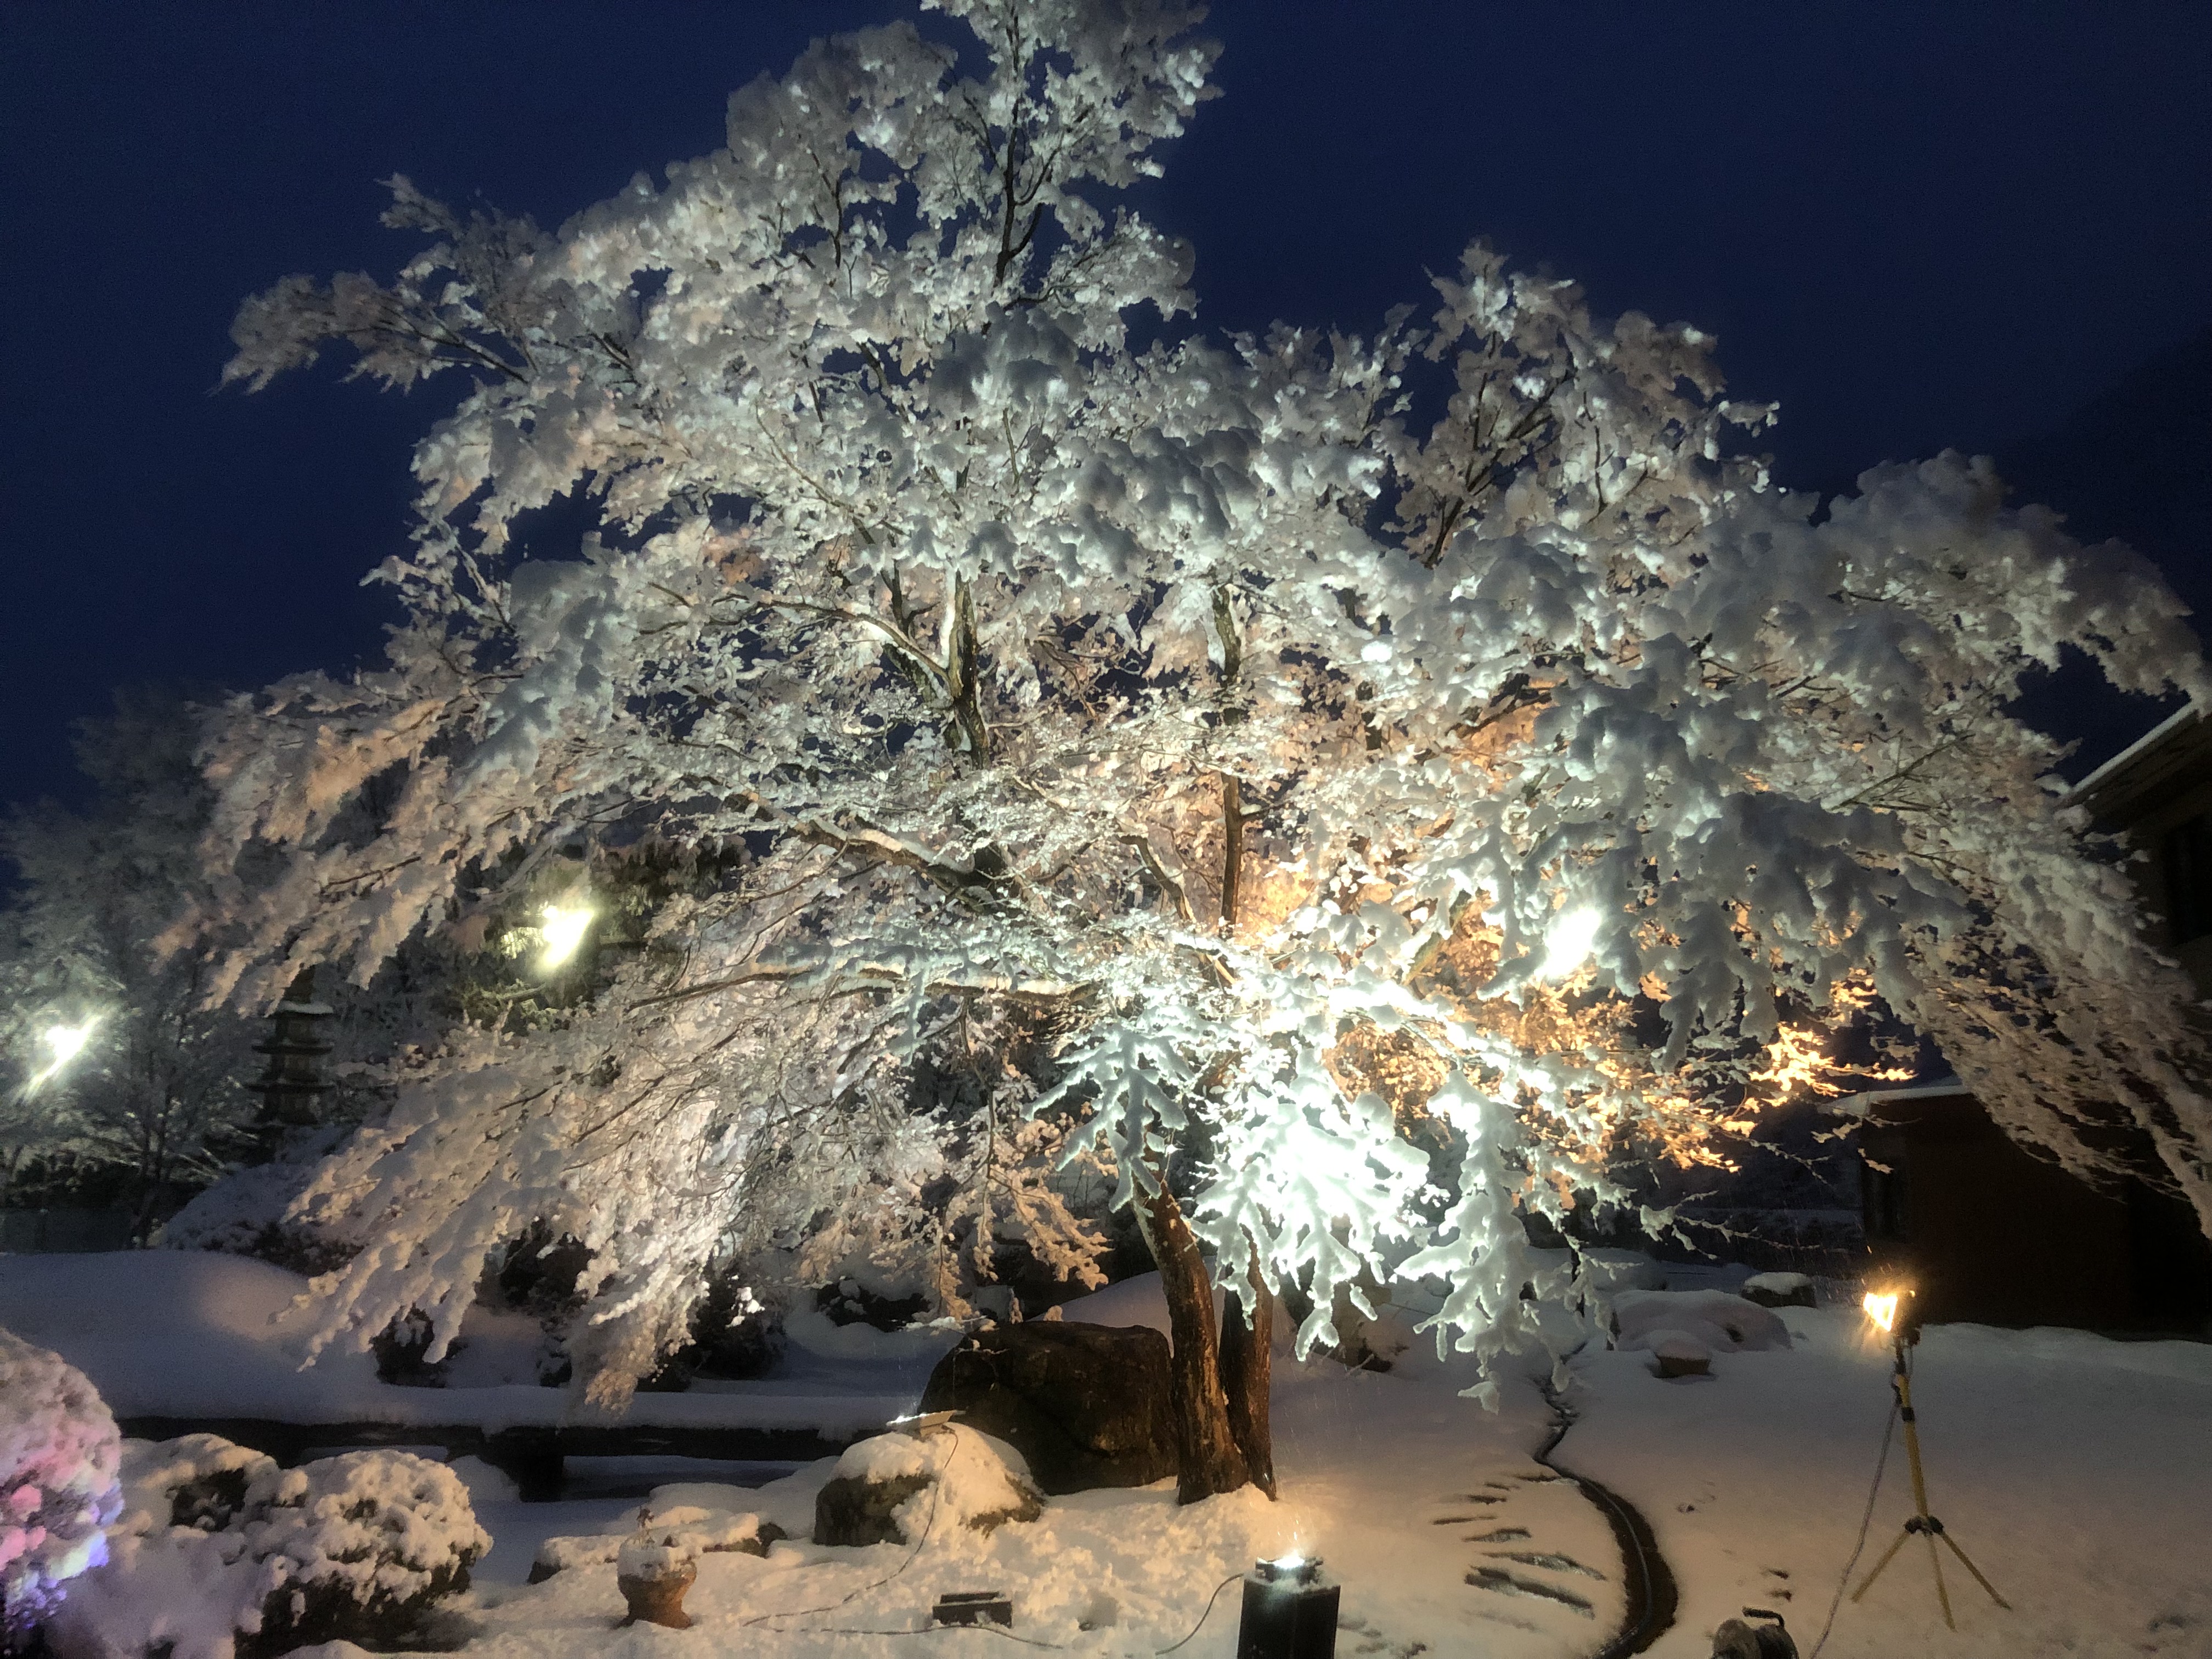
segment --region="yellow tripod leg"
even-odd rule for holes
[[[1948,1629],[1955,1631],[1956,1627],[1941,1566],[1941,1557],[1936,1547],[1935,1531],[1925,1530],[1942,1613]]]
[[[1943,1540],[1999,1607],[2010,1611],[2010,1605],[1995,1589],[1993,1586],[1974,1565],[1948,1532],[1940,1534]]]
[[[1910,1528],[1903,1530],[1866,1576],[1851,1598],[1856,1603],[1863,1597],[1873,1583],[1896,1555],[1911,1534]]]

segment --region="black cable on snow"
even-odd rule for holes
[[[1593,1659],[1621,1659],[1646,1651],[1674,1624],[1680,1601],[1677,1586],[1648,1522],[1632,1505],[1611,1490],[1553,1462],[1551,1456],[1577,1418],[1547,1380],[1537,1384],[1553,1413],[1553,1432],[1534,1455],[1536,1462],[1573,1484],[1606,1516],[1622,1557],[1626,1609],[1623,1626],[1593,1656]]]

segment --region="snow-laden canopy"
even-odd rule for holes
[[[2131,690],[2203,686],[2193,640],[2148,567],[2117,544],[2084,551],[2046,510],[2010,507],[1986,461],[1877,467],[1830,509],[1776,488],[1743,446],[1774,411],[1724,399],[1710,337],[1686,325],[1594,317],[1573,283],[1516,273],[1483,244],[1370,339],[1291,328],[1224,341],[1162,326],[1191,307],[1189,251],[1114,202],[1204,100],[1212,51],[1171,0],[947,2],[981,44],[965,58],[903,24],[828,41],[731,99],[726,145],[544,231],[526,221],[458,216],[398,179],[392,222],[437,238],[395,281],[289,279],[243,309],[230,375],[255,386],[341,342],[388,386],[459,366],[475,389],[419,446],[416,542],[380,571],[409,609],[384,667],[344,681],[305,675],[244,704],[213,751],[227,887],[235,993],[266,1000],[301,963],[342,961],[363,980],[422,929],[525,926],[580,844],[689,859],[596,997],[538,1030],[462,1033],[309,1195],[369,1241],[330,1299],[325,1336],[366,1336],[412,1304],[451,1334],[486,1254],[539,1220],[592,1244],[597,1370],[616,1394],[678,1336],[704,1262],[762,1218],[826,1250],[896,1248],[895,1212],[946,1166],[933,1131],[892,1109],[903,1067],[953,1048],[979,1066],[1013,1034],[1057,1045],[1060,1087],[1032,1102],[1020,1066],[991,1070],[974,1213],[1071,1266],[1091,1243],[1035,1170],[1046,1143],[1099,1156],[1157,1234],[1180,1199],[1224,1285],[1307,1288],[1306,1343],[1328,1339],[1334,1292],[1395,1274],[1444,1281],[1437,1339],[1487,1356],[1531,1334],[1521,1213],[1616,1196],[1606,1164],[1630,1139],[1687,1156],[1795,1051],[1792,1021],[1876,998],[1942,1048],[2010,1129],[2089,1168],[2078,1123],[2134,1128],[2207,1216],[2207,1105],[2183,1077],[2185,984],[2142,947],[2126,880],[2054,802],[2051,744],[2005,713],[2025,674],[2074,647]],[[539,508],[585,501],[597,529],[565,550],[534,533]]]

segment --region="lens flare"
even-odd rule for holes
[[[550,972],[562,966],[576,953],[596,914],[589,906],[574,905],[570,906],[547,906],[542,913],[541,933],[546,946],[538,963],[541,971]]]
[[[1549,980],[1571,975],[1591,954],[1603,919],[1595,908],[1583,908],[1565,912],[1547,932],[1542,975]]]
[[[52,1060],[29,1080],[27,1089],[35,1090],[56,1076],[83,1051],[97,1023],[97,1019],[88,1019],[74,1027],[58,1024],[48,1027],[42,1035],[44,1042],[52,1054]]]
[[[1901,1295],[1898,1291],[1878,1294],[1869,1291],[1863,1298],[1863,1307],[1869,1319],[1885,1334],[1893,1333]]]

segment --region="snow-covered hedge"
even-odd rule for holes
[[[197,1195],[163,1226],[157,1240],[164,1248],[211,1250],[252,1257],[310,1276],[342,1267],[360,1249],[360,1240],[330,1224],[326,1217],[298,1212],[325,1156],[334,1151],[349,1131],[331,1127],[302,1137],[273,1162],[233,1171]]]
[[[259,1453],[203,1434],[167,1443],[127,1442],[125,1472],[127,1497],[110,1562],[87,1574],[52,1628],[62,1659],[135,1659],[166,1644],[173,1659],[259,1659],[333,1638],[392,1638],[404,1635],[434,1600],[467,1587],[469,1569],[489,1547],[459,1479],[443,1466],[404,1452],[357,1451],[283,1470]]]
[[[119,1510],[120,1442],[113,1418],[86,1376],[58,1356],[0,1329],[0,1647],[11,1644],[53,1611],[68,1582],[105,1560],[105,1531]]]

